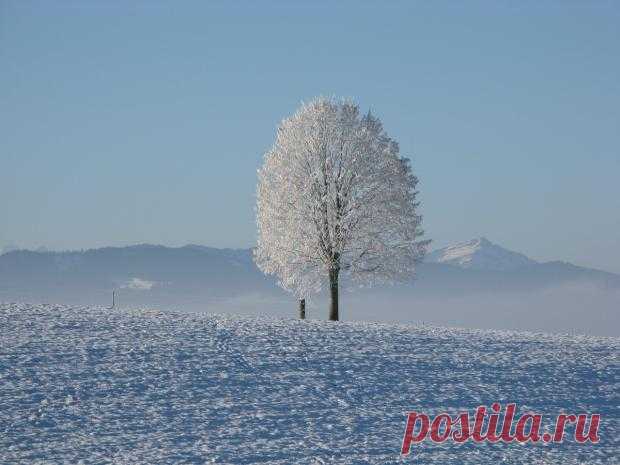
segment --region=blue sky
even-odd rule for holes
[[[3,2],[0,8],[0,245],[70,249],[149,242],[173,245],[192,243],[243,248],[255,244],[254,203],[256,171],[281,119],[294,111],[301,101],[320,95],[351,97],[381,117],[390,135],[399,141],[419,177],[426,233],[439,246],[483,235],[500,244],[542,260],[559,259],[620,272],[620,3],[614,2],[280,2]]]

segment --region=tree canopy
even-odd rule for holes
[[[380,120],[369,112],[362,116],[358,106],[352,102],[319,98],[301,106],[294,115],[282,121],[273,146],[265,155],[263,165],[258,172],[257,209],[258,243],[255,252],[256,263],[265,273],[278,275],[280,285],[302,297],[321,290],[327,284],[332,292],[332,308],[335,290],[337,320],[337,294],[340,274],[346,276],[348,283],[371,284],[407,279],[412,277],[429,241],[422,240],[421,217],[418,213],[417,181],[408,159],[400,155],[398,144],[387,135]]]

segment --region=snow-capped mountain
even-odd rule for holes
[[[476,239],[439,249],[429,254],[426,259],[426,263],[438,263],[451,265],[467,269],[491,271],[510,271],[530,265],[534,265],[538,263],[523,254],[511,251],[493,243],[484,237]]]

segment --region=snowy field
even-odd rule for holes
[[[95,308],[0,303],[0,463],[78,463],[157,464],[161,463],[292,464],[379,464],[402,463],[433,464],[620,464],[620,392],[619,367],[620,339],[373,324],[264,319]],[[517,402],[520,407],[553,416],[561,412],[602,413],[601,443],[580,445],[570,441],[559,444],[431,444],[414,445],[410,457],[398,457],[405,423],[404,411],[417,410],[433,414],[466,410],[494,402]]]

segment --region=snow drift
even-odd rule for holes
[[[171,463],[282,464],[401,464],[399,453],[407,409],[432,413],[472,410],[480,404],[517,402],[522,409],[554,415],[564,411],[601,412],[600,444],[578,445],[570,441],[549,445],[424,443],[414,448],[406,463],[431,464],[617,464],[619,455],[618,370],[620,339],[612,338],[454,329],[436,327],[266,319],[137,310],[125,311],[100,308],[0,303],[0,463],[81,463],[164,464]]]

